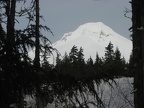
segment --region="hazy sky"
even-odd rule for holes
[[[79,26],[85,23],[92,22],[102,22],[110,27],[115,31],[120,34],[128,38],[130,37],[130,33],[128,30],[131,26],[131,20],[127,18],[124,17],[124,14],[125,8],[131,9],[131,4],[130,6],[129,0],[40,0],[40,6],[41,10],[40,11],[42,16],[43,14],[45,21],[41,21],[42,24],[46,25],[51,29],[54,34],[54,36],[53,36],[49,33],[44,32],[43,34],[47,36],[52,41],[50,42],[55,42],[60,39],[63,35],[65,33],[73,31]]]

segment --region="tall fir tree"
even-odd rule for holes
[[[21,8],[19,12],[16,12],[16,4],[19,2],[27,2],[24,0],[2,0],[4,1],[0,3],[0,9],[5,9],[5,11],[0,11],[5,13],[1,13],[1,14],[4,19],[5,16],[5,20],[0,18],[1,22],[5,22],[6,21],[8,23],[3,23],[3,25],[6,24],[6,29],[4,34],[0,35],[0,43],[2,42],[2,47],[0,44],[0,52],[2,51],[4,53],[0,53],[0,60],[3,64],[0,63],[0,70],[2,74],[3,72],[2,79],[3,79],[1,85],[0,96],[1,94],[0,101],[2,102],[1,107],[6,108],[8,108],[11,104],[15,103],[19,108],[23,108],[24,106],[23,100],[24,98],[24,94],[31,94],[35,91],[34,90],[35,81],[33,76],[35,76],[33,61],[31,58],[29,58],[28,52],[29,48],[33,48],[36,44],[33,41],[36,35],[36,31],[39,32],[39,30],[36,30],[34,25],[30,23],[32,22],[30,21],[34,21],[34,17],[37,14],[34,14],[34,8],[32,4],[29,9],[27,8],[23,9]],[[16,30],[15,24],[18,20],[16,22],[16,13],[18,17],[26,15],[29,18],[28,25],[25,29],[20,29]],[[47,40],[44,36],[39,37],[41,36],[37,37],[43,39],[43,38]],[[38,26],[39,28],[39,24],[35,24]],[[38,19],[36,22],[39,23]],[[39,61],[38,58],[37,61]],[[42,46],[44,45],[39,45]]]
[[[104,65],[104,70],[105,74],[109,76],[109,77],[113,77],[115,73],[114,70],[114,64],[113,66],[114,62],[114,54],[113,45],[110,41],[107,47],[105,47],[105,52]]]
[[[78,58],[78,62],[79,66],[83,65],[85,62],[83,51],[82,47],[81,46],[78,52],[78,56],[77,54]]]
[[[76,62],[78,57],[78,50],[77,46],[74,45],[71,50],[69,54],[69,56],[71,60],[71,62]]]
[[[134,76],[134,62],[132,53],[131,53],[128,65],[128,72],[129,76],[135,77]]]
[[[113,45],[110,41],[107,47],[105,47],[105,57],[106,61],[111,60],[112,60],[114,55]]]
[[[126,74],[126,66],[125,59],[121,57],[121,53],[118,48],[119,47],[117,47],[114,53],[114,64],[113,64],[115,68],[114,67],[115,75],[121,76],[125,76]]]
[[[94,64],[95,74],[98,76],[103,77],[105,76],[101,76],[103,73],[103,62],[102,58],[99,57],[98,53],[96,53],[96,58]]]

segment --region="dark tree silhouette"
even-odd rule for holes
[[[133,54],[134,70],[134,100],[135,108],[143,108],[144,106],[144,43],[143,45],[144,41],[144,0],[132,0],[131,4],[132,8],[132,32],[133,48]]]

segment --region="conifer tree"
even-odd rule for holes
[[[87,77],[93,76],[94,74],[94,63],[92,57],[91,59],[91,55],[90,58],[87,60],[86,65],[86,70],[85,75],[86,73]]]
[[[105,46],[105,52],[104,65],[104,69],[105,75],[106,73],[109,77],[113,77],[115,73],[114,70],[114,64],[113,66],[114,62],[114,55],[113,44],[110,42],[106,48]]]
[[[28,44],[29,46],[29,43],[25,44],[22,43],[27,40],[25,37],[25,39],[21,36],[26,36],[25,34],[17,30],[15,30],[15,23],[16,15],[15,17],[16,11],[16,5],[17,1],[15,0],[8,0],[7,1],[3,1],[0,5],[1,5],[0,9],[5,9],[5,14],[1,14],[4,19],[5,16],[6,20],[6,28],[5,33],[3,29],[2,32],[2,34],[0,36],[2,44],[1,48],[0,49],[1,50],[0,61],[3,62],[3,65],[0,65],[2,75],[2,79],[6,79],[2,81],[1,89],[0,93],[2,93],[5,95],[1,95],[0,100],[2,102],[1,107],[7,108],[10,104],[15,103],[20,107],[22,108],[23,106],[23,90],[28,91],[29,86],[30,88],[29,84],[26,85],[28,78],[26,80],[26,72],[31,72],[31,63],[28,56],[27,55],[27,49],[25,49]],[[3,19],[0,19],[1,21],[1,23],[3,23]],[[1,29],[2,27],[2,26],[0,27]]]
[[[121,61],[121,54],[118,48],[119,47],[117,47],[114,53],[114,60],[119,61]]]
[[[83,65],[85,61],[84,58],[83,50],[81,46],[78,52],[78,56],[77,54],[78,58],[78,62],[79,66]]]
[[[134,64],[133,57],[132,53],[131,53],[128,65],[128,74],[129,76],[133,76],[134,78]]]
[[[115,75],[117,75],[121,76],[126,75],[126,69],[125,71],[126,64],[125,63],[125,59],[121,57],[121,54],[118,48],[119,47],[117,47],[114,53],[114,64],[113,64],[115,68],[114,67]]]
[[[68,74],[68,70],[71,71],[70,68],[70,62],[71,64],[70,59],[67,53],[65,51],[65,54],[62,60],[61,61],[61,65],[60,65],[57,67],[61,70],[59,72],[64,74]],[[69,71],[69,73],[70,73],[70,72]]]
[[[77,46],[74,45],[71,50],[69,54],[69,56],[71,60],[71,62],[76,62],[77,60],[78,55],[78,51]]]
[[[92,57],[91,59],[91,55],[90,57],[87,61],[87,65],[89,65],[89,66],[93,67],[94,63]]]
[[[96,57],[94,65],[95,72],[98,76],[99,75],[103,73],[103,63],[102,58],[99,57],[98,53],[96,53]]]
[[[106,61],[113,60],[114,53],[113,46],[113,45],[110,41],[107,47],[105,47],[105,59]]]
[[[70,62],[70,58],[66,52],[65,53],[65,54],[63,58],[62,63],[69,64]]]
[[[36,27],[35,25],[31,24],[31,21],[34,21],[34,14],[30,14],[34,12],[34,10],[33,6],[30,6],[30,10],[29,8],[22,9],[18,12],[17,13],[16,4],[18,2],[27,2],[24,0],[3,0],[0,5],[0,9],[5,9],[5,11],[0,11],[6,13],[0,14],[4,18],[0,18],[1,22],[0,23],[4,24],[3,21],[6,21],[6,28],[5,32],[1,31],[2,35],[0,35],[0,43],[2,43],[2,47],[0,44],[0,61],[4,63],[2,65],[0,62],[0,71],[2,71],[3,75],[1,76],[3,80],[2,83],[0,92],[1,98],[0,96],[0,101],[2,102],[1,106],[4,108],[8,108],[10,104],[16,103],[18,107],[23,108],[24,106],[23,99],[24,94],[32,94],[34,91],[35,80],[34,78],[35,74],[34,69],[33,60],[29,58],[28,51],[29,48],[33,48],[36,44],[35,44],[33,39],[35,38],[36,31],[39,32],[39,30],[37,31],[35,27]],[[19,17],[24,15],[28,16],[29,20],[28,26],[24,29],[20,30],[21,29],[16,30],[15,27],[16,19],[16,13]],[[45,39],[47,40],[45,36],[40,36],[37,38]],[[40,27],[39,24],[35,24],[38,25],[37,27]],[[1,93],[5,94],[6,95],[1,95]],[[29,18],[33,17],[33,19]],[[2,26],[0,26],[1,30]],[[37,61],[39,61],[38,58]],[[5,18],[4,20],[2,19]],[[39,45],[42,46],[44,45]]]
[[[61,55],[57,54],[56,61],[56,67],[60,66],[62,61],[61,62],[60,56]]]

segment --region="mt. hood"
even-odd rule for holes
[[[113,45],[115,51],[116,47],[118,47],[121,53],[122,57],[124,57],[128,62],[132,48],[132,42],[126,38],[113,31],[113,30],[101,22],[90,22],[92,23],[87,23],[78,27],[74,32],[65,33],[63,37],[58,41],[53,44],[53,47],[57,49],[63,57],[65,53],[65,52],[69,53],[71,49],[74,45],[77,46],[78,50],[81,46],[84,50],[84,54],[85,60],[86,60],[91,57],[94,61],[96,57],[96,53],[98,53],[100,57],[103,57],[105,53],[105,47],[107,47],[110,41]]]

